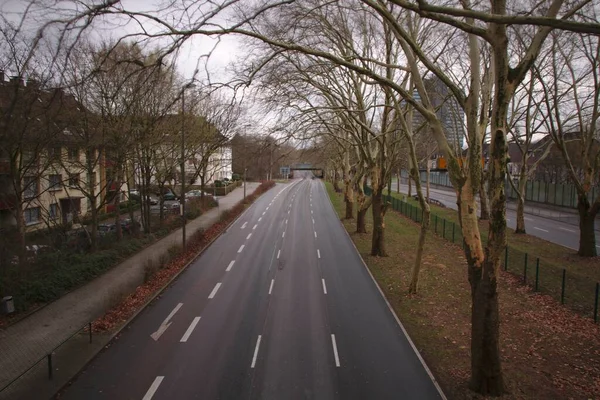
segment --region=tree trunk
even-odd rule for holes
[[[526,231],[524,215],[524,196],[519,191],[517,198],[517,216],[516,214],[517,219],[515,233],[518,234],[526,234]]]
[[[345,200],[345,219],[353,219],[354,217],[354,191],[351,183],[345,185],[344,202]]]
[[[339,175],[337,170],[336,169],[333,175],[333,184],[334,190],[336,193],[340,193],[342,191],[339,185]]]
[[[27,260],[26,254],[25,223],[23,209],[23,203],[19,195],[17,202],[16,203],[15,216],[16,221],[17,235],[17,252],[19,263],[19,267],[23,268],[26,264]]]
[[[399,169],[397,177],[397,193],[400,193],[401,173]]]
[[[494,396],[502,395],[503,390],[503,381],[501,367],[499,345],[499,321],[497,283],[494,271],[496,267],[492,261],[487,259],[481,268],[469,266],[469,278],[472,294],[472,319],[471,342],[471,364],[472,372],[470,388],[476,392]]]
[[[486,190],[486,172],[482,173],[482,178],[480,183],[480,187],[479,196],[481,209],[480,214],[480,220],[489,220],[490,218],[489,202]]]
[[[122,240],[123,235],[122,230],[120,216],[120,189],[121,185],[119,180],[116,185],[117,191],[114,201],[115,209],[116,217],[115,215],[116,236],[116,240],[118,241]]]
[[[580,237],[578,254],[583,257],[593,257],[597,256],[595,234],[595,221],[596,213],[590,213],[590,204],[586,195],[578,195],[578,209],[579,217]]]
[[[91,208],[91,232],[89,232],[90,252],[94,253],[97,249],[97,236],[98,216],[98,212],[96,203],[96,199],[94,196],[91,200],[92,203]]]
[[[356,223],[357,223],[356,228],[356,233],[367,233],[366,226],[366,213],[368,209],[364,209],[362,210],[359,208],[357,212],[357,216]]]
[[[410,198],[412,195],[412,184],[411,177],[409,174],[408,179],[408,197]]]
[[[422,258],[426,237],[430,223],[430,209],[427,203],[423,211],[423,218],[420,231],[418,243],[416,259],[411,272],[411,279],[409,287],[409,294],[416,294],[418,290],[418,283]]]
[[[372,196],[372,207],[373,225],[372,242],[371,255],[374,256],[387,257],[387,253],[385,247],[385,227],[384,218],[387,206],[384,203],[382,186],[379,186],[379,189],[373,191]]]

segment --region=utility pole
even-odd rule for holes
[[[185,135],[185,91],[186,89],[195,87],[195,84],[189,83],[182,88],[182,116],[181,139],[181,188],[180,205],[180,209],[182,220],[182,244],[184,253],[186,249],[186,226],[185,203]]]

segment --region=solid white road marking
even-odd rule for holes
[[[241,245],[238,251],[238,253],[241,253],[243,250],[245,246],[246,245]]]
[[[274,283],[274,279],[272,279],[271,282],[269,290],[269,293],[267,294],[271,295]]]
[[[278,260],[280,256],[280,250],[278,250],[277,257]]]
[[[576,233],[576,231],[562,227],[558,228],[561,229],[561,230],[573,233]]]
[[[151,336],[156,342],[160,337],[168,328],[171,324],[170,320],[181,307],[182,307],[183,303],[178,303],[175,307],[167,317],[161,324],[156,332],[152,333]]]
[[[255,230],[257,228],[257,224],[255,224],[252,229]]]
[[[157,376],[144,396],[142,400],[151,400],[164,378],[164,376]]]
[[[285,230],[282,234],[282,238],[286,237],[285,236]]]
[[[317,253],[319,260],[321,258],[320,251],[321,250],[317,249]]]
[[[547,233],[550,231],[541,228],[535,227],[533,228]]]
[[[326,280],[322,279],[322,283],[324,294],[327,294],[327,290],[325,281]]]
[[[254,368],[255,366],[258,353],[260,345],[261,339],[261,335],[258,335],[257,343],[256,344],[254,353],[252,361],[251,368]]]
[[[247,222],[245,222],[241,227],[241,229],[245,229],[246,225],[247,227]]]
[[[258,221],[259,223],[262,219],[262,217],[259,217]]]
[[[199,317],[195,317],[190,325],[186,331],[183,336],[180,340],[180,342],[187,342],[187,341],[198,323],[201,317],[197,316]]]
[[[222,283],[220,282],[218,283],[217,283],[211,293],[209,294],[208,299],[210,299],[214,298],[216,294]]]
[[[246,240],[250,239],[250,238],[252,234],[251,232],[250,235],[249,233],[246,239]]]
[[[226,272],[229,272],[233,266],[233,265],[235,262],[235,260],[232,260],[229,264],[226,270]]]
[[[334,334],[331,334],[332,344],[334,355],[336,366],[336,367],[340,367],[340,363],[339,358],[335,336]]]

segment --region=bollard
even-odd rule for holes
[[[527,275],[528,257],[528,253],[525,253],[524,262],[523,280],[523,283],[526,284],[527,282]]]
[[[561,304],[564,304],[565,292],[566,271],[566,269],[563,269],[562,278],[561,298]]]
[[[537,258],[536,263],[536,267],[535,284],[535,291],[537,292],[539,288],[539,262],[540,262],[539,258]]]
[[[92,341],[92,322],[89,322],[88,328],[89,330],[89,342],[91,345]]]
[[[50,353],[47,355],[48,373],[49,379],[52,380],[53,378],[52,358],[52,353]]]
[[[506,272],[508,268],[508,246],[506,246],[505,249],[505,257],[504,268]]]
[[[598,321],[598,309],[599,297],[600,287],[600,283],[597,282],[596,285],[595,293],[594,312],[594,322],[597,323]]]

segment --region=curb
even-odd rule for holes
[[[251,205],[243,212],[223,228],[221,232],[210,241],[188,262],[164,285],[158,290],[126,321],[114,332],[109,337],[99,351],[92,355],[80,369],[64,384],[53,394],[51,398],[56,398],[64,389],[68,387],[71,382],[100,354],[106,349],[108,345],[128,327],[131,323],[135,321],[140,314],[168,288],[173,284],[176,279],[193,263],[218,239],[225,233],[227,232],[232,225],[245,215],[255,202],[276,186],[273,186],[255,199]]]
[[[442,399],[447,400],[447,398],[443,392],[438,382],[431,371],[403,325],[397,315],[395,311],[389,302],[384,293],[371,272],[344,225],[340,219],[332,203],[326,188],[325,189],[327,196],[330,201],[329,203],[335,215],[338,216],[338,220],[343,230],[346,234],[362,263],[385,302],[389,310],[392,314],[419,360],[427,373]]]

